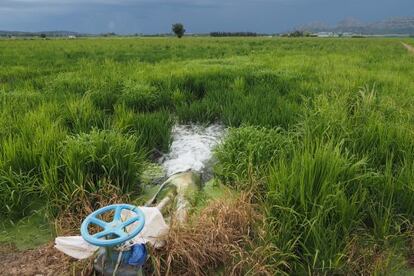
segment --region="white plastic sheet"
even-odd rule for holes
[[[165,241],[167,235],[170,227],[166,224],[164,219],[159,209],[154,207],[139,207],[143,212],[145,216],[145,224],[143,229],[133,240],[133,244],[140,243],[144,244],[149,243],[156,248],[162,247],[164,245]],[[133,213],[125,209],[125,221]],[[133,229],[133,224],[126,230]]]
[[[168,233],[169,229],[161,213],[157,208],[151,207],[140,207],[144,214],[145,218],[145,224],[143,230],[132,240],[134,245],[139,243],[144,244],[148,243],[157,248],[162,247],[165,242],[165,238]],[[100,248],[86,242],[81,236],[70,236],[68,237],[57,237],[55,240],[55,248],[69,256],[78,259],[85,259],[90,257]],[[123,210],[121,214],[122,220],[126,220],[134,215],[134,213],[128,210]],[[128,226],[126,230],[128,232],[135,227],[133,223],[132,225]]]
[[[88,258],[94,254],[99,248],[86,242],[81,236],[69,236],[67,237],[57,237],[55,240],[55,248],[64,253],[74,258],[79,259],[84,259]]]

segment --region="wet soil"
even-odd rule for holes
[[[53,248],[53,243],[48,244],[35,249],[19,251],[13,245],[0,245],[0,274],[5,276],[12,275],[35,275],[39,276],[42,275],[46,276],[57,275],[71,275],[71,264],[75,261]]]

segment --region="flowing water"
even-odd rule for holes
[[[196,171],[204,174],[208,174],[211,168],[213,153],[214,148],[220,143],[226,131],[222,125],[216,124],[205,127],[198,125],[176,125],[173,130],[172,134],[173,138],[172,144],[169,153],[162,158],[162,165],[168,177],[174,174],[190,170]]]

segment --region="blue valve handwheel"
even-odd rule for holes
[[[145,219],[143,211],[135,206],[127,204],[113,204],[115,205],[110,205],[97,210],[86,217],[81,226],[81,236],[89,243],[101,247],[114,247],[134,238],[136,236],[142,231],[145,223]],[[136,215],[131,218],[129,218],[125,221],[121,221],[121,213],[123,209],[132,211]],[[114,211],[113,221],[107,222],[98,217],[110,211]],[[91,235],[88,227],[92,225],[96,225],[103,229],[99,232]],[[128,234],[124,229],[134,223],[134,228],[130,230]]]

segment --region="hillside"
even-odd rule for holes
[[[48,37],[56,37],[75,36],[86,36],[86,34],[83,34],[71,31],[52,31],[36,32],[32,32],[14,31],[0,30],[0,37],[12,36],[21,37],[26,37],[41,36],[39,35],[44,34]]]
[[[397,17],[395,18],[391,18],[376,22],[366,23],[354,18],[347,18],[341,21],[335,26],[330,26],[320,22],[315,22],[302,26],[296,28],[303,31],[314,32],[331,32],[342,33],[349,32],[354,33],[379,35],[392,34],[403,34],[414,35],[414,17]]]

